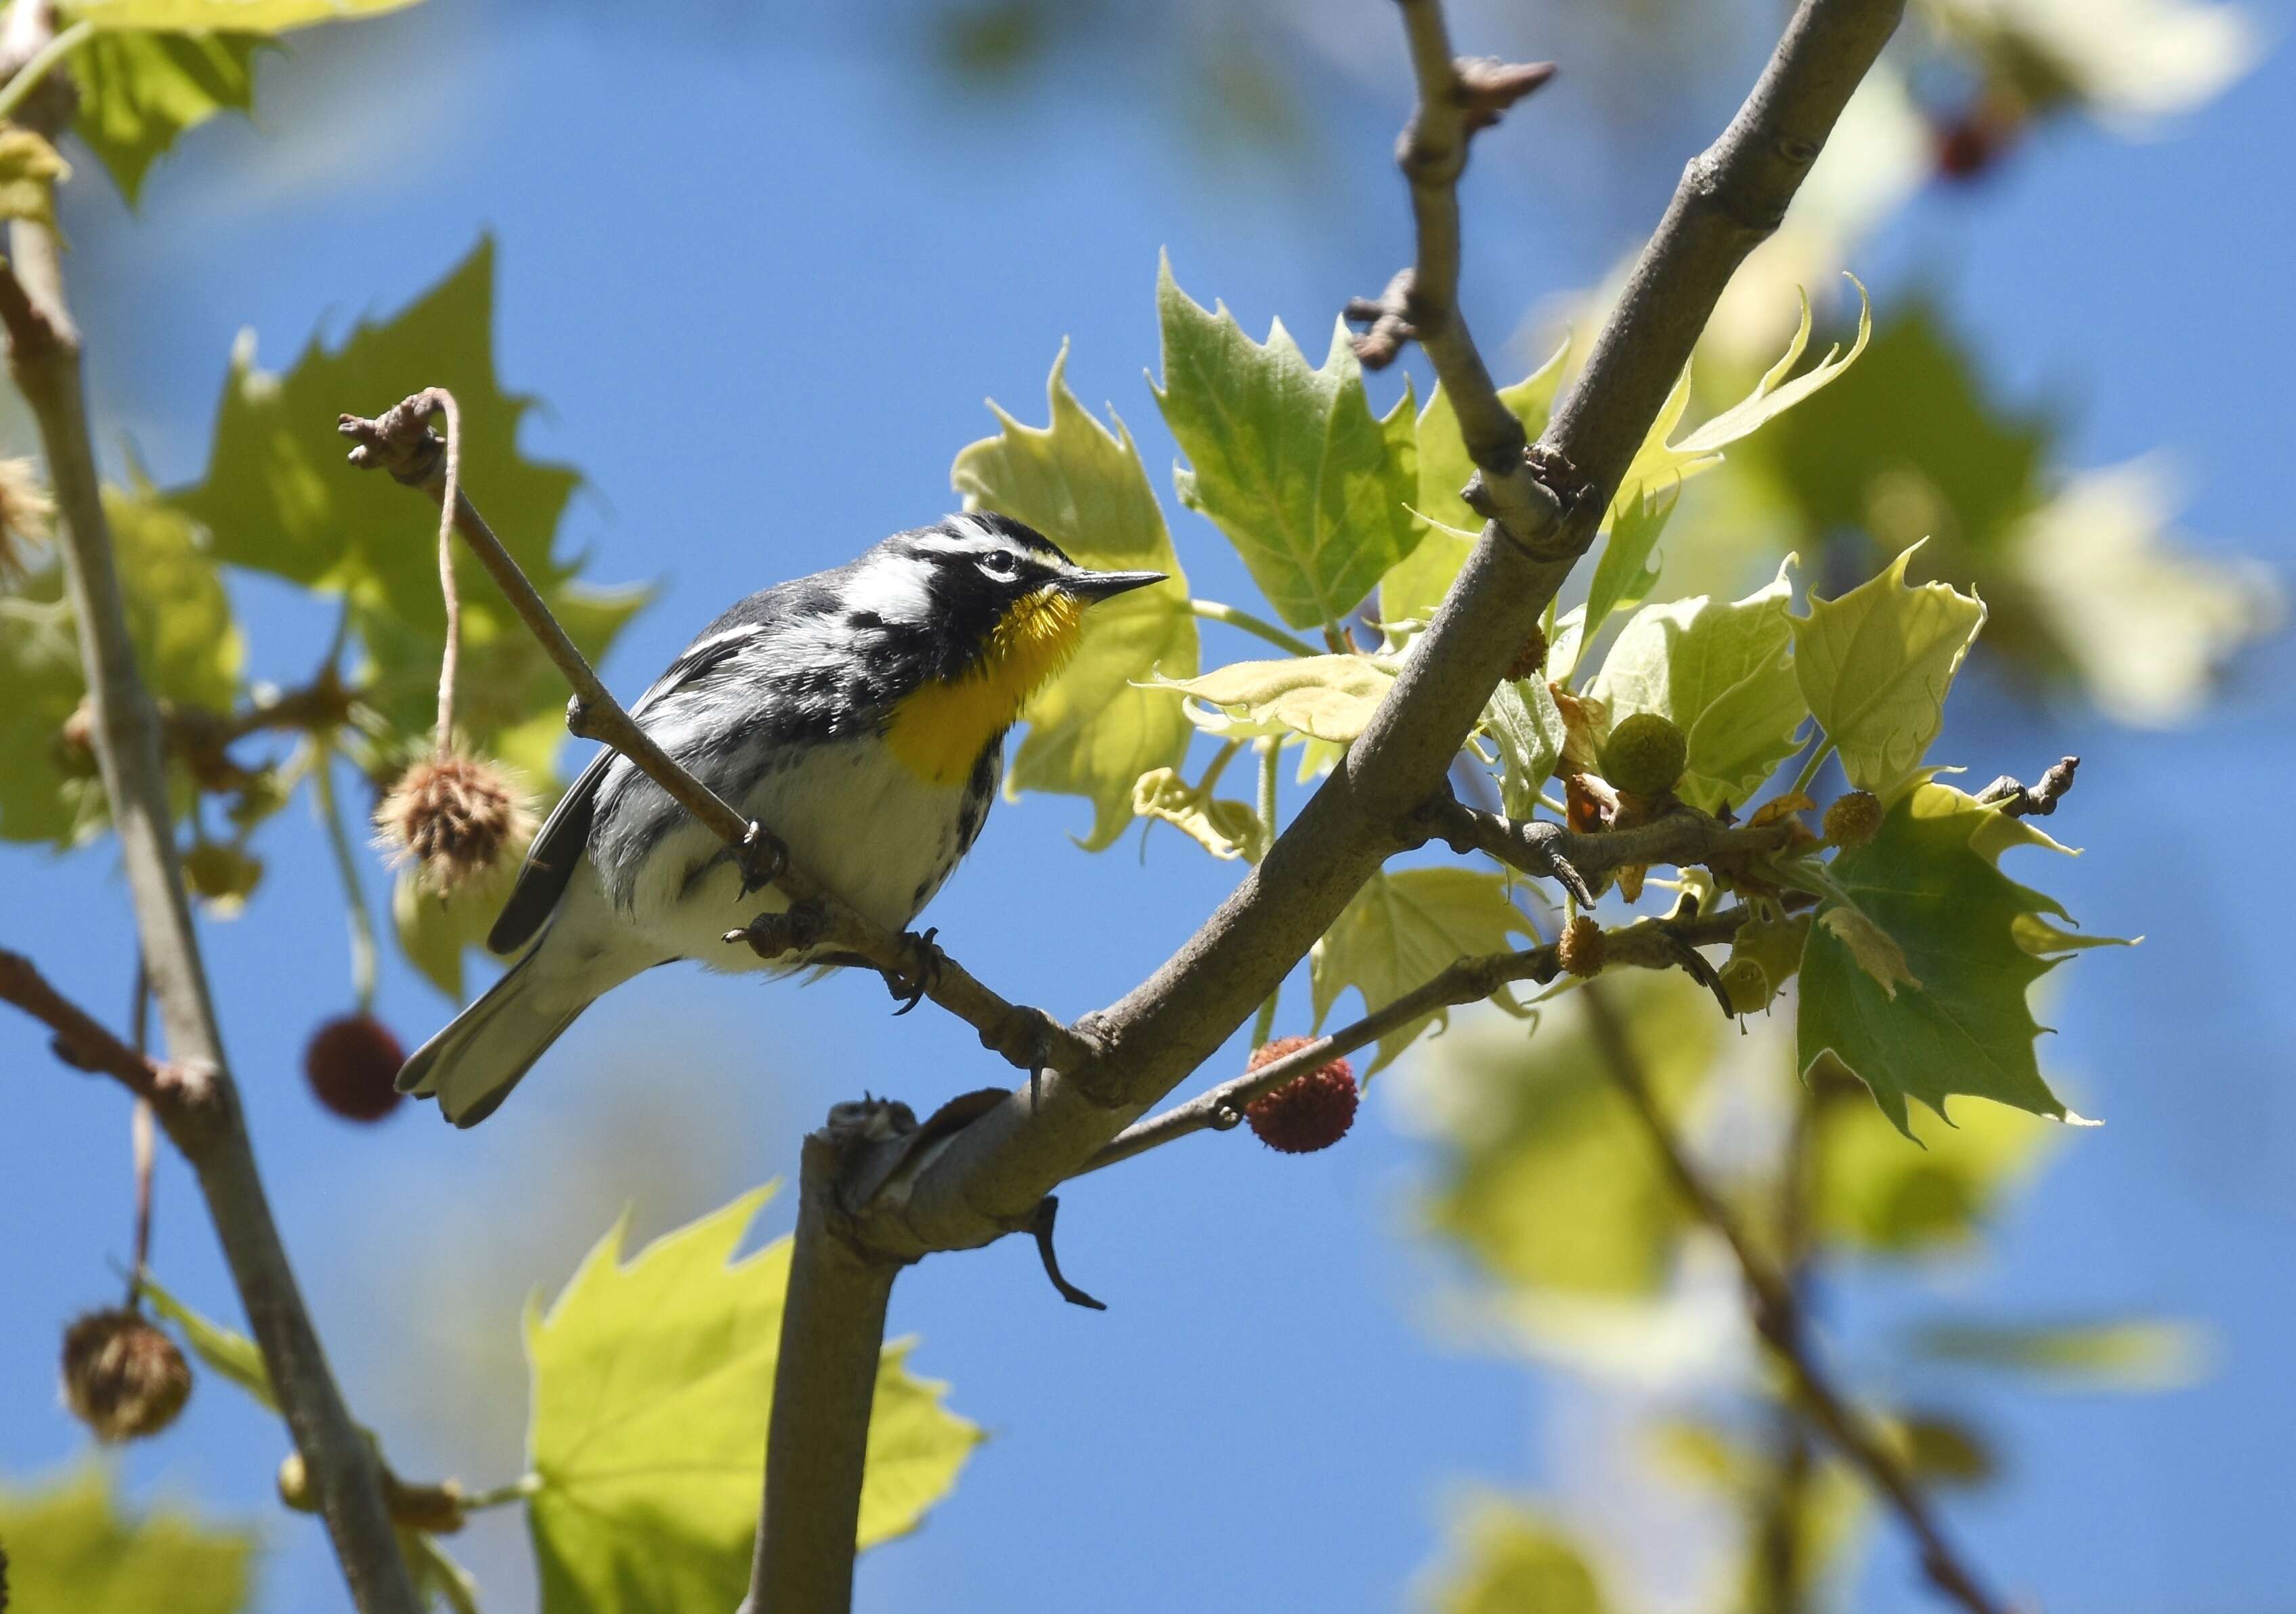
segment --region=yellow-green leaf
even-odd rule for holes
[[[406,8],[417,0],[74,0],[60,8],[68,22],[85,21],[102,30],[143,30],[154,32],[276,34],[322,22],[355,20]]]
[[[0,219],[25,219],[54,228],[54,185],[69,176],[70,168],[44,137],[30,130],[7,124],[0,127]]]
[[[1672,720],[1686,743],[1685,772],[1676,791],[1685,800],[1710,812],[1726,803],[1742,804],[1795,748],[1808,709],[1796,679],[1791,620],[1790,555],[1771,584],[1738,602],[1722,604],[1703,595],[1644,608],[1630,619],[1613,644],[1589,692],[1607,703],[1613,722],[1636,713],[1654,712]]]
[[[1499,755],[1502,804],[1506,815],[1522,822],[1532,816],[1539,795],[1561,755],[1567,736],[1564,720],[1543,675],[1519,681],[1502,681],[1495,689],[1484,713],[1480,731],[1490,737]]]
[[[1798,1025],[1800,1068],[1806,1073],[1830,1053],[1866,1083],[1886,1116],[1909,1137],[1907,1099],[1918,1099],[1943,1116],[1948,1094],[1967,1094],[2061,1119],[2073,1118],[2040,1077],[2033,1045],[2039,1030],[2027,1003],[2028,987],[2064,955],[2038,956],[2021,915],[2065,916],[2054,900],[2003,875],[1995,861],[2008,844],[2055,845],[2029,826],[1946,786],[1924,782],[1894,806],[1872,843],[1837,855],[1831,877],[1855,906],[1898,946],[1913,983],[1885,988],[1860,963],[1827,920],[1828,904],[1808,939],[1802,969]]]
[[[1472,1502],[1453,1531],[1454,1542],[1430,1604],[1439,1614],[1605,1614],[1613,1607],[1584,1553],[1560,1525],[1517,1502],[1485,1496]]]
[[[272,43],[260,34],[226,33],[186,34],[101,31],[71,53],[67,64],[79,92],[74,130],[103,163],[132,208],[149,168],[183,134],[224,111],[251,111],[255,58]]]
[[[1818,925],[1845,946],[1860,969],[1882,989],[1885,997],[1894,1000],[1899,985],[1919,989],[1921,982],[1912,974],[1901,948],[1879,925],[1855,906],[1833,903],[1816,917]]]
[[[2062,1133],[2042,1119],[2000,1104],[1964,1105],[1954,1126],[1925,1125],[1919,1149],[1913,1147],[1860,1089],[1841,1094],[1826,1093],[1815,1131],[1813,1217],[1820,1237],[1859,1250],[1895,1255],[1969,1245],[1980,1236],[2002,1197],[2032,1171]]]
[[[1851,783],[1888,799],[1914,776],[1942,725],[1944,703],[1953,679],[1987,617],[1985,604],[1939,582],[1910,586],[1905,580],[1911,549],[1900,553],[1883,573],[1830,602],[1811,597],[1809,615],[1791,619],[1794,668],[1809,709],[1832,741]]]
[[[176,1323],[184,1334],[186,1343],[209,1368],[236,1385],[267,1409],[275,1413],[280,1410],[266,1365],[255,1341],[247,1335],[217,1323],[184,1304],[147,1273],[138,1280],[138,1289],[162,1317]]]
[[[1393,682],[1393,676],[1370,659],[1348,653],[1235,663],[1187,680],[1158,679],[1150,688],[1177,692],[1188,698],[1182,705],[1190,722],[1220,738],[1255,738],[1295,733],[1342,745],[1357,738]]]
[[[1158,290],[1164,376],[1155,396],[1191,467],[1175,471],[1181,501],[1209,517],[1236,547],[1267,598],[1293,627],[1339,623],[1419,541],[1423,524],[1409,508],[1418,491],[1415,420],[1409,391],[1384,418],[1373,415],[1344,324],[1337,324],[1325,365],[1314,370],[1279,320],[1266,344],[1251,342],[1224,307],[1208,312],[1178,289],[1166,259],[1160,264]]]
[[[1508,899],[1506,881],[1500,875],[1462,867],[1439,866],[1376,873],[1358,891],[1311,953],[1311,984],[1316,1026],[1320,1028],[1341,994],[1351,987],[1360,994],[1366,1012],[1374,1012],[1431,979],[1459,959],[1510,951],[1513,936],[1534,936],[1526,917]],[[1438,1010],[1383,1035],[1368,1075],[1388,1065],[1428,1028],[1447,1024],[1447,1010]]]
[[[1574,994],[1541,1006],[1533,1028],[1486,1020],[1439,1041],[1414,1080],[1444,1146],[1425,1215],[1434,1229],[1455,1241],[1496,1280],[1511,1287],[1596,1298],[1646,1297],[1662,1288],[1672,1270],[1677,1241],[1690,1219],[1599,1053]],[[1603,983],[1667,1112],[1679,1115],[1710,1072],[1727,1026],[1708,995],[1678,974],[1624,971]]]
[[[252,1530],[216,1527],[176,1508],[155,1509],[133,1517],[119,1510],[108,1471],[88,1462],[39,1491],[0,1489],[0,1544],[4,1544],[6,1608],[31,1614],[235,1614],[249,1603],[257,1542]]]
[[[2208,1334],[2197,1325],[2168,1319],[2131,1317],[2032,1324],[2006,1324],[1989,1321],[1932,1323],[1915,1331],[1911,1343],[1915,1353],[1938,1360],[2029,1374],[2049,1387],[2077,1390],[2114,1389],[2149,1392],[2190,1385],[2206,1374],[2210,1353]]]
[[[1078,563],[1102,569],[1150,569],[1169,573],[1168,582],[1120,595],[1090,611],[1082,649],[1064,671],[1033,699],[1024,715],[1029,727],[1005,782],[1009,793],[1032,790],[1081,795],[1093,802],[1095,822],[1084,845],[1097,851],[1113,842],[1132,818],[1136,782],[1144,774],[1180,762],[1193,732],[1174,701],[1136,685],[1157,675],[1186,677],[1198,668],[1198,639],[1185,581],[1136,447],[1119,418],[1112,433],[1081,406],[1065,383],[1065,343],[1047,380],[1050,425],[1025,427],[992,404],[1002,431],[968,446],[957,455],[950,478],[970,508],[987,508],[1038,528]]]
[[[1244,802],[1215,798],[1200,786],[1191,785],[1172,768],[1160,768],[1142,775],[1136,782],[1131,808],[1136,815],[1157,819],[1172,824],[1218,858],[1232,860],[1253,855],[1262,841],[1263,830],[1255,808]]]
[[[756,1191],[623,1258],[624,1224],[594,1246],[547,1313],[530,1305],[525,1330],[533,1377],[529,1448],[539,1487],[527,1502],[545,1614],[605,1610],[732,1609],[747,1586],[791,1244],[785,1238],[737,1261],[730,1258],[772,1189]],[[950,1487],[982,1431],[942,1406],[944,1387],[914,1378],[904,1365],[912,1341],[887,1345],[879,1367],[857,1544],[863,1548],[910,1530]]]

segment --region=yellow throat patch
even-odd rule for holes
[[[885,729],[885,739],[897,760],[922,781],[947,787],[963,784],[992,738],[1013,722],[1030,696],[1062,668],[1080,644],[1085,604],[1071,595],[1049,586],[1033,592],[1013,605],[991,634],[981,659],[959,678],[927,682],[894,707]]]

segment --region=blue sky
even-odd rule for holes
[[[1152,276],[1161,247],[1191,291],[1318,340],[1341,301],[1382,285],[1407,246],[1388,153],[1402,109],[1400,64],[1314,102],[1310,150],[1278,159],[1220,144],[1110,55],[1017,84],[958,88],[852,25],[770,29],[712,9],[656,30],[588,8],[431,8],[267,67],[260,124],[211,128],[155,174],[133,219],[89,163],[65,213],[102,426],[168,483],[195,476],[234,334],[251,325],[269,364],[415,294],[490,231],[499,246],[497,362],[509,387],[543,398],[526,442],[588,478],[561,536],[601,579],[663,582],[605,670],[633,691],[734,594],[825,564],[947,508],[950,455],[992,426],[983,397],[1040,419],[1045,371],[1064,338],[1078,395],[1114,403],[1157,468],[1173,453],[1140,375],[1156,358]],[[1346,1147],[1291,1161],[1237,1136],[1172,1148],[1064,1195],[1062,1263],[1111,1312],[1060,1306],[1023,1242],[930,1262],[900,1280],[892,1326],[923,1337],[913,1363],[994,1435],[922,1531],[864,1561],[861,1608],[1386,1609],[1403,1603],[1461,1487],[1566,1481],[1598,1415],[1576,1385],[1451,1340],[1436,1315],[1451,1269],[1407,1229],[1424,1158],[1378,1092]],[[2038,1315],[2143,1309],[2205,1321],[2217,1340],[2211,1379],[2156,1399],[1967,1392],[2005,1430],[2011,1473],[1949,1512],[1999,1584],[2070,1610],[2285,1609],[2296,1590],[2282,1544],[2296,1477],[2296,1391],[2280,1365],[2295,1310],[2296,1118],[2285,1089],[2277,904],[2258,888],[2290,778],[2291,651],[2284,640],[2251,653],[2206,722],[2170,736],[2120,731],[2085,710],[1965,699],[1947,740],[1980,777],[2069,750],[2087,758],[2062,834],[2093,850],[2048,874],[2053,890],[2095,929],[2148,935],[2140,953],[2085,959],[2053,1003],[2052,1068],[2106,1127],[2069,1137],[1983,1257],[1827,1296],[1845,1362],[1874,1371],[1895,1321],[1934,1299]],[[348,1001],[337,897],[319,838],[294,814],[266,833],[271,877],[245,920],[204,925],[227,1032],[281,1218],[337,1367],[403,1469],[491,1483],[515,1473],[521,1420],[514,1318],[530,1284],[554,1288],[627,1198],[652,1231],[791,1167],[801,1128],[865,1086],[922,1103],[996,1077],[962,1025],[928,1012],[893,1021],[872,981],[796,989],[657,971],[594,1010],[493,1124],[456,1135],[421,1111],[355,1131],[308,1102],[296,1067],[310,1026]],[[1882,301],[1934,285],[2005,397],[2049,405],[2079,466],[2168,448],[2187,471],[2191,529],[2291,569],[2277,455],[2296,430],[2285,233],[2296,71],[2282,54],[2156,143],[2054,128],[1981,186],[1927,195],[1860,260]],[[50,1471],[82,1447],[52,1388],[58,1324],[112,1292],[127,1243],[126,1109],[113,1091],[54,1067],[30,1028],[2,1018],[0,1476]],[[1232,878],[1173,838],[1090,857],[1070,845],[1082,804],[1037,798],[1005,808],[930,916],[978,974],[1066,1016],[1110,1000],[1166,956]],[[1600,274],[1648,222],[1734,78],[1593,169],[1524,156],[1551,119],[1564,154],[1601,153],[1568,83],[1498,137],[1525,144],[1472,176],[1469,294],[1486,332]],[[347,1607],[316,1526],[270,1503],[277,1426],[210,1381],[174,1434],[127,1459],[135,1491],[263,1518],[265,1610]],[[131,934],[110,858],[5,851],[0,936],[102,1012],[124,1001]],[[236,1310],[186,1173],[162,1167],[156,1266],[176,1290],[227,1316]],[[258,675],[300,676],[331,624],[257,585],[240,594]],[[463,1538],[498,1609],[526,1602],[516,1523],[496,1514]],[[1250,596],[1226,545],[1166,500],[1199,592]],[[381,1012],[415,1041],[449,1010],[413,972],[387,961]],[[1903,1549],[1884,1536],[1858,1606],[1915,1608]],[[1389,6],[1347,0],[1348,28],[1392,29]]]

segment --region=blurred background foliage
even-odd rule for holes
[[[1450,1542],[1415,1594],[1447,1611],[1849,1607],[1876,1519],[1856,1482],[1798,1433],[1748,1330],[1731,1271],[1681,1211],[1566,1000],[1543,1008],[1535,1060],[1513,1021],[1470,1016],[1398,1068],[1390,1107],[1424,1142],[1411,1215],[1451,1276],[1431,1310],[1435,1331],[1584,1390],[1618,1466],[1559,1474],[1538,1494],[1481,1487],[1452,1499]],[[343,469],[332,415],[439,382],[459,393],[489,513],[589,654],[605,656],[678,554],[673,526],[640,565],[597,566],[561,532],[580,477],[521,447],[532,404],[496,374],[495,248],[482,237],[427,291],[330,339],[290,329],[262,339],[299,356],[274,373],[243,337],[211,416],[109,451],[108,502],[132,596],[146,673],[166,702],[190,867],[214,918],[258,902],[295,791],[324,769],[344,798],[322,808],[361,840],[365,807],[427,732],[441,624],[418,513]],[[2156,455],[2085,466],[2069,450],[2073,407],[1956,318],[1948,258],[1877,306],[1871,347],[1817,404],[1786,414],[1687,487],[1658,550],[1667,593],[1737,595],[1792,551],[1827,594],[1925,535],[1914,572],[1980,593],[1994,613],[1980,648],[2005,729],[2047,735],[2019,709],[2152,728],[2193,721],[2283,608],[2273,572],[2180,527],[2178,473]],[[1784,1014],[1728,1027],[1678,979],[1632,975],[1619,994],[1667,1108],[1823,1315],[1829,1293],[1898,1287],[1893,1332],[1852,1356],[1909,1461],[1938,1487],[1986,1487],[2018,1468],[1988,1381],[2089,1392],[2154,1390],[2188,1382],[2214,1359],[2202,1331],[2136,1311],[2073,1316],[1943,1304],[1935,1277],[1974,1258],[2070,1141],[2029,1116],[1968,1102],[1908,1148],[1859,1091],[1794,1080]],[[1742,397],[1790,335],[1799,287],[1818,300],[1821,340],[1848,341],[1857,312],[1837,272],[1895,255],[1909,209],[1997,176],[2049,141],[2161,139],[2237,81],[2264,50],[2265,26],[2240,7],[2187,0],[1929,0],[1858,99],[1786,225],[1738,277],[1698,353],[1693,419]],[[973,121],[1078,84],[1103,84],[1153,119],[1196,185],[1327,197],[1336,233],[1362,209],[1391,253],[1399,204],[1339,134],[1398,111],[1399,47],[1385,5],[908,1],[813,24],[947,115]],[[416,1353],[458,1367],[376,1373],[370,1415],[459,1435],[455,1461],[517,1465],[524,1369],[503,1300],[570,1265],[629,1199],[655,1232],[719,1203],[754,1176],[731,1135],[786,1124],[627,1037],[599,1057],[650,1070],[658,1087],[537,1128],[497,1188],[503,1220],[452,1263],[394,1266],[385,1229],[356,1225],[310,1236],[330,1263],[372,1270],[381,1307],[413,1317]],[[1479,52],[1563,61],[1573,115],[1477,148],[1475,209],[1517,205],[1529,193],[1584,262],[1607,263],[1649,219],[1648,195],[1726,117],[1774,35],[1780,8],[1761,0],[1453,5],[1454,36]],[[308,75],[304,96],[418,59],[431,20],[296,38],[291,60],[249,39],[111,37],[74,61],[84,104],[67,157],[105,170],[131,205],[160,191],[217,113],[247,111],[255,86]],[[35,847],[85,848],[103,826],[54,559],[26,527],[0,604],[0,837]],[[114,1481],[85,1469],[0,1497],[18,1603],[107,1565],[102,1609],[148,1607],[134,1579],[216,1588],[217,1610],[246,1606],[249,1533],[117,1498]],[[563,692],[474,572],[465,596],[467,722],[545,801],[556,787]],[[1488,261],[1470,272],[1486,331],[1517,321],[1510,375],[1600,322],[1606,286],[1545,297]],[[400,881],[391,912],[406,960],[451,996],[488,904],[430,898]],[[152,336],[149,317],[113,297],[102,258],[139,250],[128,217],[69,209],[94,349]],[[732,4],[695,4],[643,23],[587,0],[550,10],[599,37],[641,26],[697,41],[751,40],[778,26]],[[306,670],[291,674],[242,622],[276,615],[278,582],[308,591]],[[1692,1565],[1636,1562],[1634,1533],[1683,1520]],[[0,449],[31,450],[12,400],[0,414]],[[2104,332],[2099,348],[2143,349],[2144,332]]]

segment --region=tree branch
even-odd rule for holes
[[[1614,869],[1632,864],[1694,865],[1721,856],[1742,856],[1783,848],[1793,839],[1793,826],[1786,822],[1733,827],[1686,805],[1644,823],[1594,833],[1574,832],[1546,821],[1516,822],[1464,804],[1446,791],[1416,813],[1414,823],[1461,854],[1479,850],[1524,873],[1560,881],[1585,905],[1595,901],[1591,887]]]
[[[1242,1120],[1245,1106],[1300,1075],[1361,1049],[1423,1015],[1485,1000],[1514,981],[1552,982],[1560,971],[1557,946],[1552,943],[1527,950],[1461,959],[1429,981],[1350,1024],[1126,1129],[1086,1163],[1078,1175],[1090,1173],[1201,1130],[1231,1130]],[[1660,970],[1683,966],[1695,947],[1730,940],[1751,911],[1740,905],[1702,919],[1645,919],[1604,932],[1604,968],[1620,966]]]
[[[212,1097],[210,1086],[197,1070],[167,1065],[137,1051],[53,988],[27,956],[0,949],[0,1001],[9,1002],[49,1027],[55,1035],[51,1046],[59,1059],[77,1069],[111,1076],[141,1099],[168,1109],[201,1103]]]
[[[1724,1239],[1741,1269],[1756,1330],[1786,1369],[1805,1413],[1889,1504],[1920,1546],[1923,1570],[1936,1588],[1973,1614],[2005,1614],[1949,1543],[1923,1492],[1859,1410],[1833,1382],[1816,1353],[1799,1295],[1756,1246],[1733,1210],[1690,1158],[1660,1107],[1622,1023],[1598,982],[1590,982],[1581,995],[1595,1040],[1615,1080],[1660,1155],[1667,1174],[1700,1221]]]
[[[799,1210],[774,1383],[763,1498],[750,1590],[740,1614],[830,1614],[849,1608],[868,1434],[890,1294],[900,1264],[865,1253],[847,1238],[846,1186],[892,1128],[909,1118],[901,1105],[839,1105],[827,1126],[807,1135],[801,1150]]]
[[[1503,672],[1596,531],[1611,494],[1735,267],[1777,222],[1849,96],[1898,23],[1903,0],[1802,0],[1755,90],[1716,145],[1693,163],[1533,460],[1539,479],[1566,493],[1560,526],[1533,541],[1488,525],[1423,639],[1358,740],[1268,852],[1190,940],[1136,990],[1078,1025],[1100,1048],[1088,1061],[1058,1067],[958,1134],[935,1158],[863,1215],[858,1238],[898,1256],[976,1246],[999,1237],[1215,1051],[1293,967],[1398,842],[1398,829],[1436,789]]]
[[[176,856],[158,712],[138,671],[90,441],[78,333],[67,309],[56,236],[45,225],[19,218],[11,228],[12,263],[0,266],[0,324],[8,331],[11,369],[37,422],[58,507],[59,544],[94,715],[92,741],[109,802],[154,997],[175,1064],[203,1073],[209,1102],[164,1105],[171,1137],[195,1170],[242,1304],[298,1447],[307,1461],[331,1537],[354,1599],[364,1614],[415,1614],[415,1599],[390,1522],[376,1465],[335,1386],[274,1224],[222,1045]],[[49,16],[50,8],[17,2],[8,18],[12,40],[27,17]]]
[[[568,726],[576,736],[600,741],[623,755],[734,851],[751,886],[774,885],[790,900],[791,914],[768,916],[726,934],[726,945],[748,944],[769,957],[798,946],[820,946],[856,955],[975,1027],[984,1045],[1022,1069],[1083,1062],[1092,1053],[1090,1044],[1046,1014],[1003,999],[925,939],[899,935],[872,923],[791,860],[769,828],[748,820],[664,751],[613,697],[472,502],[458,487],[453,524],[571,686]],[[356,444],[348,457],[357,467],[388,469],[395,479],[446,503],[444,445],[426,423],[444,395],[434,388],[409,397],[374,420],[343,414],[338,429]]]

